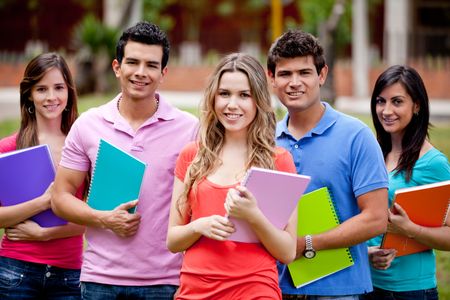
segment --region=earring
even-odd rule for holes
[[[29,106],[27,109],[28,113],[30,114],[34,114],[35,111],[34,106]]]
[[[414,112],[414,115],[417,117],[419,115],[419,111],[415,111],[417,112]]]
[[[64,109],[65,112],[69,112],[69,110],[66,106]]]

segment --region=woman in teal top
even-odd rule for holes
[[[389,199],[390,205],[397,189],[450,180],[450,168],[449,163],[445,155],[432,146],[428,140],[429,116],[429,102],[426,90],[420,75],[411,67],[396,65],[384,71],[377,79],[371,99],[371,113],[378,140],[384,154],[386,166],[389,172]],[[379,236],[368,241],[374,291],[361,297],[365,299],[390,300],[438,299],[437,289],[435,255],[433,250],[397,257],[394,249],[379,249],[382,237]],[[397,214],[389,213],[388,231],[397,232],[414,239],[435,249],[450,251],[450,217],[446,222],[445,226],[437,228],[424,227],[412,222],[402,208],[396,203]]]

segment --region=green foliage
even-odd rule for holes
[[[299,13],[304,23],[296,25],[294,21],[290,19],[287,25],[291,28],[300,26],[304,30],[316,36],[318,36],[319,25],[327,20],[331,13],[335,0],[323,0],[319,1],[313,0],[297,0],[296,2]],[[344,12],[338,24],[336,35],[335,37],[336,41],[337,49],[343,49],[343,47],[348,45],[351,41],[351,1],[346,1],[345,4]]]
[[[173,17],[167,14],[164,14],[163,11],[170,5],[176,2],[175,0],[143,0],[143,16],[144,20],[151,22],[158,25],[162,30],[167,31],[171,30],[175,25],[175,21]]]
[[[83,19],[76,27],[74,33],[74,39],[76,46],[81,47],[87,50],[90,55],[94,56],[101,53],[107,53],[110,58],[113,58],[115,54],[115,44],[118,38],[119,32],[117,29],[109,27],[105,25],[92,14],[87,14]]]

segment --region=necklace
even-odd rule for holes
[[[117,109],[120,113],[120,103],[122,99],[122,96],[118,99],[117,104]],[[159,99],[155,97],[156,105],[155,114],[158,109],[159,107]]]

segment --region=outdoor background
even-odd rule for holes
[[[196,114],[206,80],[218,60],[225,54],[237,51],[247,52],[258,58],[265,67],[267,50],[275,38],[288,28],[300,28],[317,35],[325,49],[327,62],[331,70],[322,97],[337,108],[357,117],[371,126],[369,115],[369,97],[376,77],[387,67],[394,64],[408,64],[416,68],[424,79],[430,98],[430,107],[432,116],[431,143],[450,157],[450,0],[214,0],[0,0],[0,102],[0,139],[18,130],[19,96],[18,87],[27,61],[43,51],[59,51],[67,60],[75,77],[78,90],[80,112],[106,102],[119,92],[111,67],[119,32],[141,20],[147,20],[157,24],[166,31],[171,42],[171,53],[168,73],[160,90],[161,94],[178,107]],[[437,251],[437,261],[440,299],[450,299],[450,253]],[[285,112],[274,102],[279,118]]]

